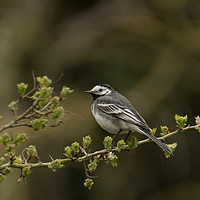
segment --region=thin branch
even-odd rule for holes
[[[29,126],[29,124],[27,123],[17,123],[21,120],[24,119],[27,114],[30,113],[37,104],[39,100],[39,99],[40,98],[36,99],[31,107],[30,107],[23,113],[19,116],[16,116],[14,120],[10,121],[9,123],[5,125],[0,128],[0,133],[5,130],[11,128],[13,128],[19,126]]]
[[[165,140],[165,139],[174,135],[180,132],[182,132],[190,129],[194,129],[198,127],[200,127],[200,124],[192,126],[189,125],[186,127],[182,129],[178,129],[165,135],[161,137],[158,137],[159,140]],[[140,141],[139,140],[138,145],[150,142],[153,140],[145,139]]]
[[[100,155],[105,154],[109,152],[119,152],[119,149],[115,147],[113,148],[108,150],[106,149],[99,150],[92,153],[87,153],[83,151],[84,155],[77,158],[72,158],[58,159],[61,164],[74,161],[75,162],[84,162],[89,159],[97,155],[102,154]],[[36,168],[47,167],[53,163],[51,162],[47,162],[29,163],[22,164],[12,163],[9,162],[0,166],[0,170],[2,170],[8,167],[15,168],[22,168],[27,167]],[[163,140],[176,134],[179,132],[180,132],[180,130],[176,130],[174,131],[169,133],[161,137],[158,137],[158,139]],[[181,129],[181,132],[192,129],[197,129],[195,128],[200,127],[200,124],[192,126],[190,126],[190,125],[186,127]],[[152,140],[146,139],[138,142],[138,145],[144,144],[150,142],[152,142]],[[128,148],[127,144],[126,147],[127,148]]]
[[[33,88],[36,88],[36,82],[35,73],[33,69],[32,73],[33,81]]]
[[[22,97],[22,99],[26,98],[32,93],[38,89],[40,85],[38,85],[40,84],[36,85],[36,80],[34,70],[32,71],[33,83],[33,88]]]
[[[0,132],[4,131],[5,130],[11,128],[19,127],[20,126],[25,126],[23,127],[27,126],[30,127],[30,124],[25,122],[23,123],[15,123],[15,122],[13,119],[11,122],[5,125],[0,128]]]
[[[64,73],[62,73],[56,80],[51,83],[51,85],[52,85],[60,81],[64,75]]]

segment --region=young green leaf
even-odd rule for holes
[[[177,124],[177,127],[180,129],[184,128],[187,124],[186,123],[188,118],[187,115],[183,116],[177,115],[176,113],[175,118],[175,120]]]
[[[23,97],[23,96],[25,93],[28,86],[28,84],[20,83],[21,84],[17,84],[17,86],[19,97]]]
[[[121,150],[124,149],[125,149],[126,145],[125,141],[123,139],[119,141],[118,140],[117,147],[117,148]]]
[[[171,152],[174,152],[177,146],[177,141],[176,143],[168,144],[167,145],[167,146]],[[166,152],[164,152],[165,157],[167,158],[171,157],[169,156],[171,155]]]
[[[40,87],[42,88],[43,87],[48,87],[52,82],[53,81],[46,76],[42,76],[44,77],[38,77],[36,78],[39,83],[40,83]]]
[[[38,118],[40,119],[35,119],[31,121],[30,122],[30,123],[34,130],[43,130],[47,127],[48,123],[48,120],[43,118]]]
[[[90,136],[89,135],[84,137],[83,138],[83,143],[82,141],[83,145],[83,148],[86,148],[91,144],[92,140]]]
[[[151,134],[154,135],[155,135],[155,134],[157,130],[157,128],[153,128],[151,131]]]
[[[50,101],[52,102],[54,107],[57,107],[59,104],[59,97],[58,96],[54,96]]]
[[[16,101],[12,101],[8,106],[10,110],[15,111],[18,109],[17,102]]]
[[[60,96],[62,98],[73,92],[75,90],[71,90],[69,87],[63,86],[61,91]]]
[[[65,146],[64,152],[65,150],[64,155],[68,158],[72,158],[72,150],[68,145],[66,148]]]
[[[109,149],[110,148],[112,144],[112,140],[114,140],[109,136],[108,136],[104,138],[103,144],[106,149]]]
[[[59,159],[55,159],[57,160],[53,160],[49,166],[48,164],[48,168],[52,170],[54,173],[57,169],[61,168],[65,167],[64,166]]]
[[[11,140],[9,135],[6,133],[5,132],[1,138],[0,136],[0,142],[2,142],[6,147],[7,142],[9,142]]]
[[[26,149],[26,150],[28,158],[33,158],[31,157],[38,158],[38,154],[36,148],[36,147],[37,146],[31,145],[27,148]]]
[[[138,141],[136,137],[132,136],[131,137],[130,141],[128,141],[128,146],[129,150],[131,150],[137,147]]]
[[[160,135],[163,136],[168,134],[169,132],[169,130],[167,126],[160,126],[161,131]]]
[[[200,125],[200,117],[198,115],[196,118],[195,116],[195,121],[196,125]],[[200,131],[200,126],[199,126],[195,128],[199,133]]]
[[[31,173],[31,166],[29,165],[30,166],[23,167],[22,170],[22,176],[25,177],[29,174]]]
[[[89,172],[91,172],[95,171],[98,165],[98,161],[95,159],[92,161],[90,158],[90,163],[88,164],[88,168]]]
[[[15,144],[8,144],[8,146],[7,144],[5,148],[7,152],[8,153],[3,154],[6,156],[10,158],[11,160],[15,155],[15,149],[14,151]]]
[[[15,139],[13,140],[14,144],[18,145],[18,143],[25,143],[27,140],[28,139],[26,134],[24,133],[18,133]]]
[[[85,178],[84,186],[88,188],[90,191],[92,187],[94,183],[95,182],[91,179],[87,178],[86,180]]]
[[[77,155],[79,152],[80,151],[79,144],[78,142],[74,142],[73,144],[72,142],[71,148],[75,155]]]
[[[62,117],[64,114],[64,110],[62,106],[54,108],[53,112],[52,119],[55,120],[58,118]]]
[[[117,167],[118,166],[117,161],[118,158],[114,153],[110,152],[108,154],[104,155],[104,159],[105,159],[107,164],[112,163],[110,164],[114,167]]]

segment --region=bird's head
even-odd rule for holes
[[[92,95],[94,99],[98,98],[98,97],[107,95],[115,91],[112,87],[107,84],[99,84],[95,86],[91,89],[92,90],[86,91],[85,92],[90,94]]]

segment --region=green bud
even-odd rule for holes
[[[131,137],[130,141],[128,141],[128,146],[129,150],[131,150],[137,147],[138,141],[136,137],[132,136]]]
[[[39,101],[38,105],[40,106],[38,107],[43,107],[44,106],[48,103],[48,99],[46,98],[42,99],[44,100]]]
[[[15,143],[13,144],[24,143],[28,140],[26,139],[28,139],[25,133],[18,133],[16,137],[13,142]]]
[[[54,172],[59,168],[65,167],[64,166],[59,159],[55,159],[57,160],[53,160],[49,166],[48,164],[48,168],[52,170]]]
[[[47,127],[48,123],[48,120],[43,118],[38,118],[40,119],[35,119],[31,121],[30,122],[31,126],[35,129],[33,130],[43,130]]]
[[[21,84],[17,84],[18,92],[19,96],[22,97],[25,93],[28,86],[28,84],[20,83]]]
[[[8,106],[10,110],[15,111],[19,108],[18,107],[16,101],[12,101]]]
[[[126,145],[125,141],[124,140],[120,140],[119,142],[118,140],[117,147],[117,148],[121,150],[124,149],[125,149]]]
[[[154,135],[155,135],[155,134],[157,130],[157,128],[153,128],[151,131],[151,134]]]
[[[65,150],[64,155],[68,158],[72,158],[72,150],[68,145],[66,148],[65,146],[64,152]]]
[[[95,171],[98,165],[98,161],[95,159],[92,161],[90,158],[90,163],[88,165],[89,172],[91,172]]]
[[[175,120],[177,124],[177,127],[180,129],[184,128],[187,124],[186,123],[188,118],[187,115],[183,116],[177,115],[176,113],[175,118]]]
[[[62,117],[64,114],[64,110],[62,106],[54,108],[53,113],[52,119],[55,120],[58,118]]]
[[[83,142],[83,147],[86,148],[91,144],[92,140],[90,136],[89,135],[84,137],[83,136],[83,141],[82,144]]]
[[[54,107],[57,107],[59,104],[59,97],[58,96],[54,96],[50,101],[52,102]]]
[[[30,158],[35,157],[33,158],[38,158],[38,154],[36,148],[36,146],[32,145],[30,145],[27,149],[26,147],[27,156]]]
[[[200,123],[200,117],[198,116],[196,117],[195,118],[195,122],[198,126]]]
[[[23,167],[22,170],[22,176],[25,177],[29,174],[31,173],[31,166],[29,165],[30,166]]]
[[[195,121],[196,125],[200,125],[200,117],[198,115],[196,118],[195,116]],[[196,127],[195,129],[199,132],[200,132],[200,127]]]
[[[74,154],[78,154],[80,150],[79,147],[79,143],[78,142],[74,142],[73,144],[72,142],[71,148],[74,153]]]
[[[44,87],[39,90],[41,98],[45,98],[43,99],[47,98],[51,98],[54,88],[52,87]]]
[[[71,90],[69,87],[63,86],[60,94],[61,97],[64,97],[73,92],[75,90]]]
[[[10,136],[6,133],[5,132],[1,138],[0,136],[0,143],[1,141],[4,145],[8,144],[6,143],[10,141]]]
[[[160,126],[161,131],[160,135],[163,136],[169,133],[169,130],[167,126]]]
[[[36,78],[39,83],[40,83],[40,87],[42,88],[43,87],[48,87],[52,82],[53,81],[46,76],[41,77],[43,78],[39,77]]]
[[[114,153],[110,152],[108,154],[104,155],[104,159],[105,159],[107,164],[112,163],[110,164],[114,167],[117,167],[118,166],[117,161],[118,158]]]
[[[15,155],[15,149],[14,151],[15,144],[8,144],[5,148],[7,152],[8,153],[3,154],[6,156],[10,158],[13,158]]]
[[[92,187],[94,183],[95,182],[91,179],[87,178],[86,180],[85,178],[84,186],[90,190],[91,190]]]
[[[114,140],[109,136],[108,136],[104,138],[103,144],[106,149],[109,149],[110,148],[112,144],[112,140]]]
[[[21,155],[17,156],[15,156],[14,159],[13,163],[16,164],[22,164],[23,162]]]
[[[171,144],[167,144],[167,146],[171,152],[174,152],[177,146],[177,143],[173,143]],[[171,157],[169,156],[171,155],[166,152],[164,152],[165,157],[167,158]]]

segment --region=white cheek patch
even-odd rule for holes
[[[107,88],[100,86],[95,86],[91,91],[102,96],[107,95],[111,93],[111,90],[107,89]],[[103,91],[98,91],[101,90]]]

